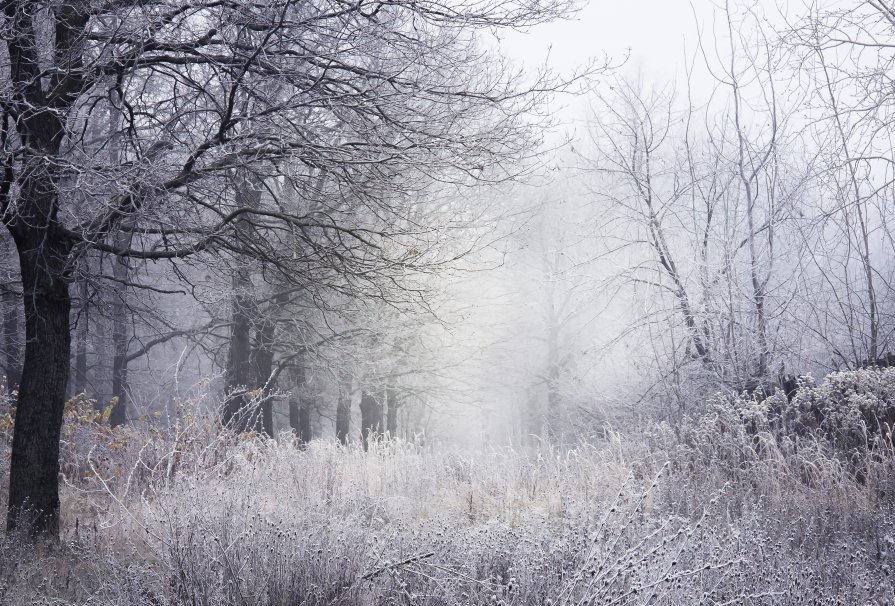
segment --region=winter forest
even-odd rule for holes
[[[895,3],[891,0],[655,0],[637,3],[575,0],[0,0],[0,507],[7,515],[0,537],[0,604],[563,606],[895,604]]]

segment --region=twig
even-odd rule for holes
[[[364,574],[361,578],[361,580],[369,580],[388,570],[395,569],[405,565],[417,562],[434,556],[434,552],[427,552],[429,553],[420,554],[409,558],[399,562],[388,564],[371,572]]]

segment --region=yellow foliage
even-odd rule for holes
[[[110,418],[113,408],[118,404],[119,400],[119,396],[114,396],[111,400],[109,404],[104,410],[102,415],[102,419],[104,422],[108,422]]]
[[[0,435],[8,441],[11,441],[13,432],[14,424],[15,409],[11,407],[10,412],[4,414],[0,414]]]

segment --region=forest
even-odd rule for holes
[[[194,606],[542,606],[895,605],[895,0],[667,0],[633,4],[575,0],[0,0],[0,510],[0,604]],[[638,43],[617,50],[612,32],[639,32]]]

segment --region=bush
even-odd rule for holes
[[[895,421],[895,368],[869,368],[856,371],[838,372],[828,374],[818,386],[811,377],[800,377],[798,391],[790,399],[780,391],[765,397],[761,392],[718,395],[710,399],[706,411],[701,415],[684,419],[678,428],[679,443],[701,457],[702,463],[721,464],[731,471],[747,463],[776,461],[782,465],[774,473],[782,473],[787,465],[807,481],[817,481],[813,461],[819,457],[829,466],[849,474],[859,482],[866,482],[872,473],[881,471],[883,477],[889,476],[895,459],[892,438],[892,428]]]

